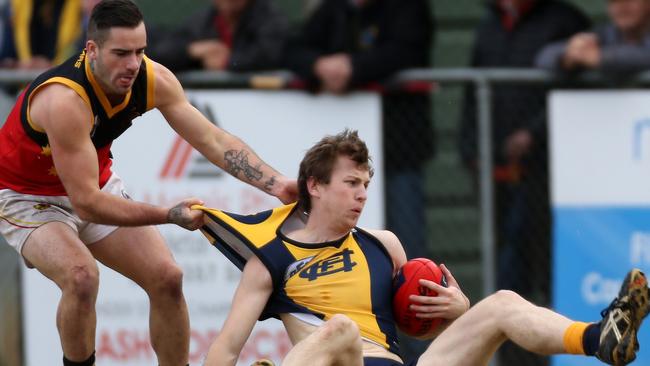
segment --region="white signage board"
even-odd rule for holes
[[[244,140],[269,164],[290,177],[296,177],[299,163],[306,150],[326,134],[336,134],[345,128],[356,129],[368,145],[377,169],[368,192],[368,201],[359,226],[383,228],[384,211],[381,137],[381,112],[380,97],[370,93],[360,93],[342,97],[310,95],[302,92],[228,91],[188,91],[188,97],[195,106],[221,127]],[[247,214],[266,210],[281,204],[278,200],[233,178],[211,164],[175,134],[157,111],[151,111],[134,121],[134,126],[117,139],[112,148],[115,159],[114,171],[124,179],[127,191],[133,199],[168,207],[187,197],[199,197],[208,206],[236,213]],[[189,232],[170,224],[158,227],[184,271],[184,294],[189,307],[191,326],[190,363],[198,366],[228,313],[240,272],[198,232]],[[136,284],[101,265],[100,270],[100,288],[97,303],[97,364],[104,366],[156,365],[156,359],[149,343],[148,326],[148,301],[146,295]],[[36,271],[26,269],[23,273],[23,289],[24,341],[27,366],[48,365],[60,361],[62,354],[55,324],[57,304],[60,294],[58,288]],[[291,345],[279,321],[267,320],[258,324],[241,355],[239,365],[248,365],[256,359],[264,357],[280,361]]]
[[[550,95],[550,128],[552,167],[552,197],[553,203],[565,206],[598,205],[650,205],[650,93],[643,91],[590,91],[592,92],[555,92]]]

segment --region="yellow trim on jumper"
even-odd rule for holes
[[[145,63],[146,67],[147,83],[147,94],[146,98],[147,102],[146,108],[147,112],[155,107],[155,80],[154,65],[152,60],[145,55],[143,59]]]
[[[92,107],[88,96],[85,90],[81,85],[70,79],[63,77],[58,76],[49,79],[44,82],[36,87],[30,94],[27,103],[28,103],[27,110],[27,121],[31,128],[38,132],[45,133],[45,130],[33,122],[29,113],[31,100],[37,93],[40,89],[47,85],[55,83],[59,83],[67,86],[74,90],[84,101],[87,104],[91,111],[91,117],[90,122],[92,126],[94,123],[94,118],[92,115]]]

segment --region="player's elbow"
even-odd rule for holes
[[[77,194],[75,195],[70,195],[69,197],[72,205],[74,209],[75,213],[82,221],[95,222],[96,220],[95,209],[98,205],[94,204],[91,195]]]
[[[86,207],[81,206],[72,204],[75,209],[75,212],[79,218],[83,221],[88,222],[96,222],[96,220],[95,216],[92,211]]]

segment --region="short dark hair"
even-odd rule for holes
[[[368,170],[371,177],[374,172],[371,166],[371,158],[369,155],[368,149],[364,141],[360,139],[356,130],[345,129],[344,131],[336,135],[325,137],[308,150],[300,164],[298,179],[299,203],[306,212],[310,212],[311,208],[311,199],[307,187],[307,180],[311,177],[320,183],[329,184],[334,166],[339,156],[345,156],[357,163],[358,167]]]
[[[87,34],[87,38],[101,44],[108,38],[108,32],[111,28],[116,27],[137,28],[143,21],[143,16],[136,4],[131,0],[102,0],[92,10],[88,25]]]

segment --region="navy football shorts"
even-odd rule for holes
[[[368,357],[364,357],[364,366],[416,366],[418,359],[413,360],[405,364],[399,362],[391,359],[381,358]]]

